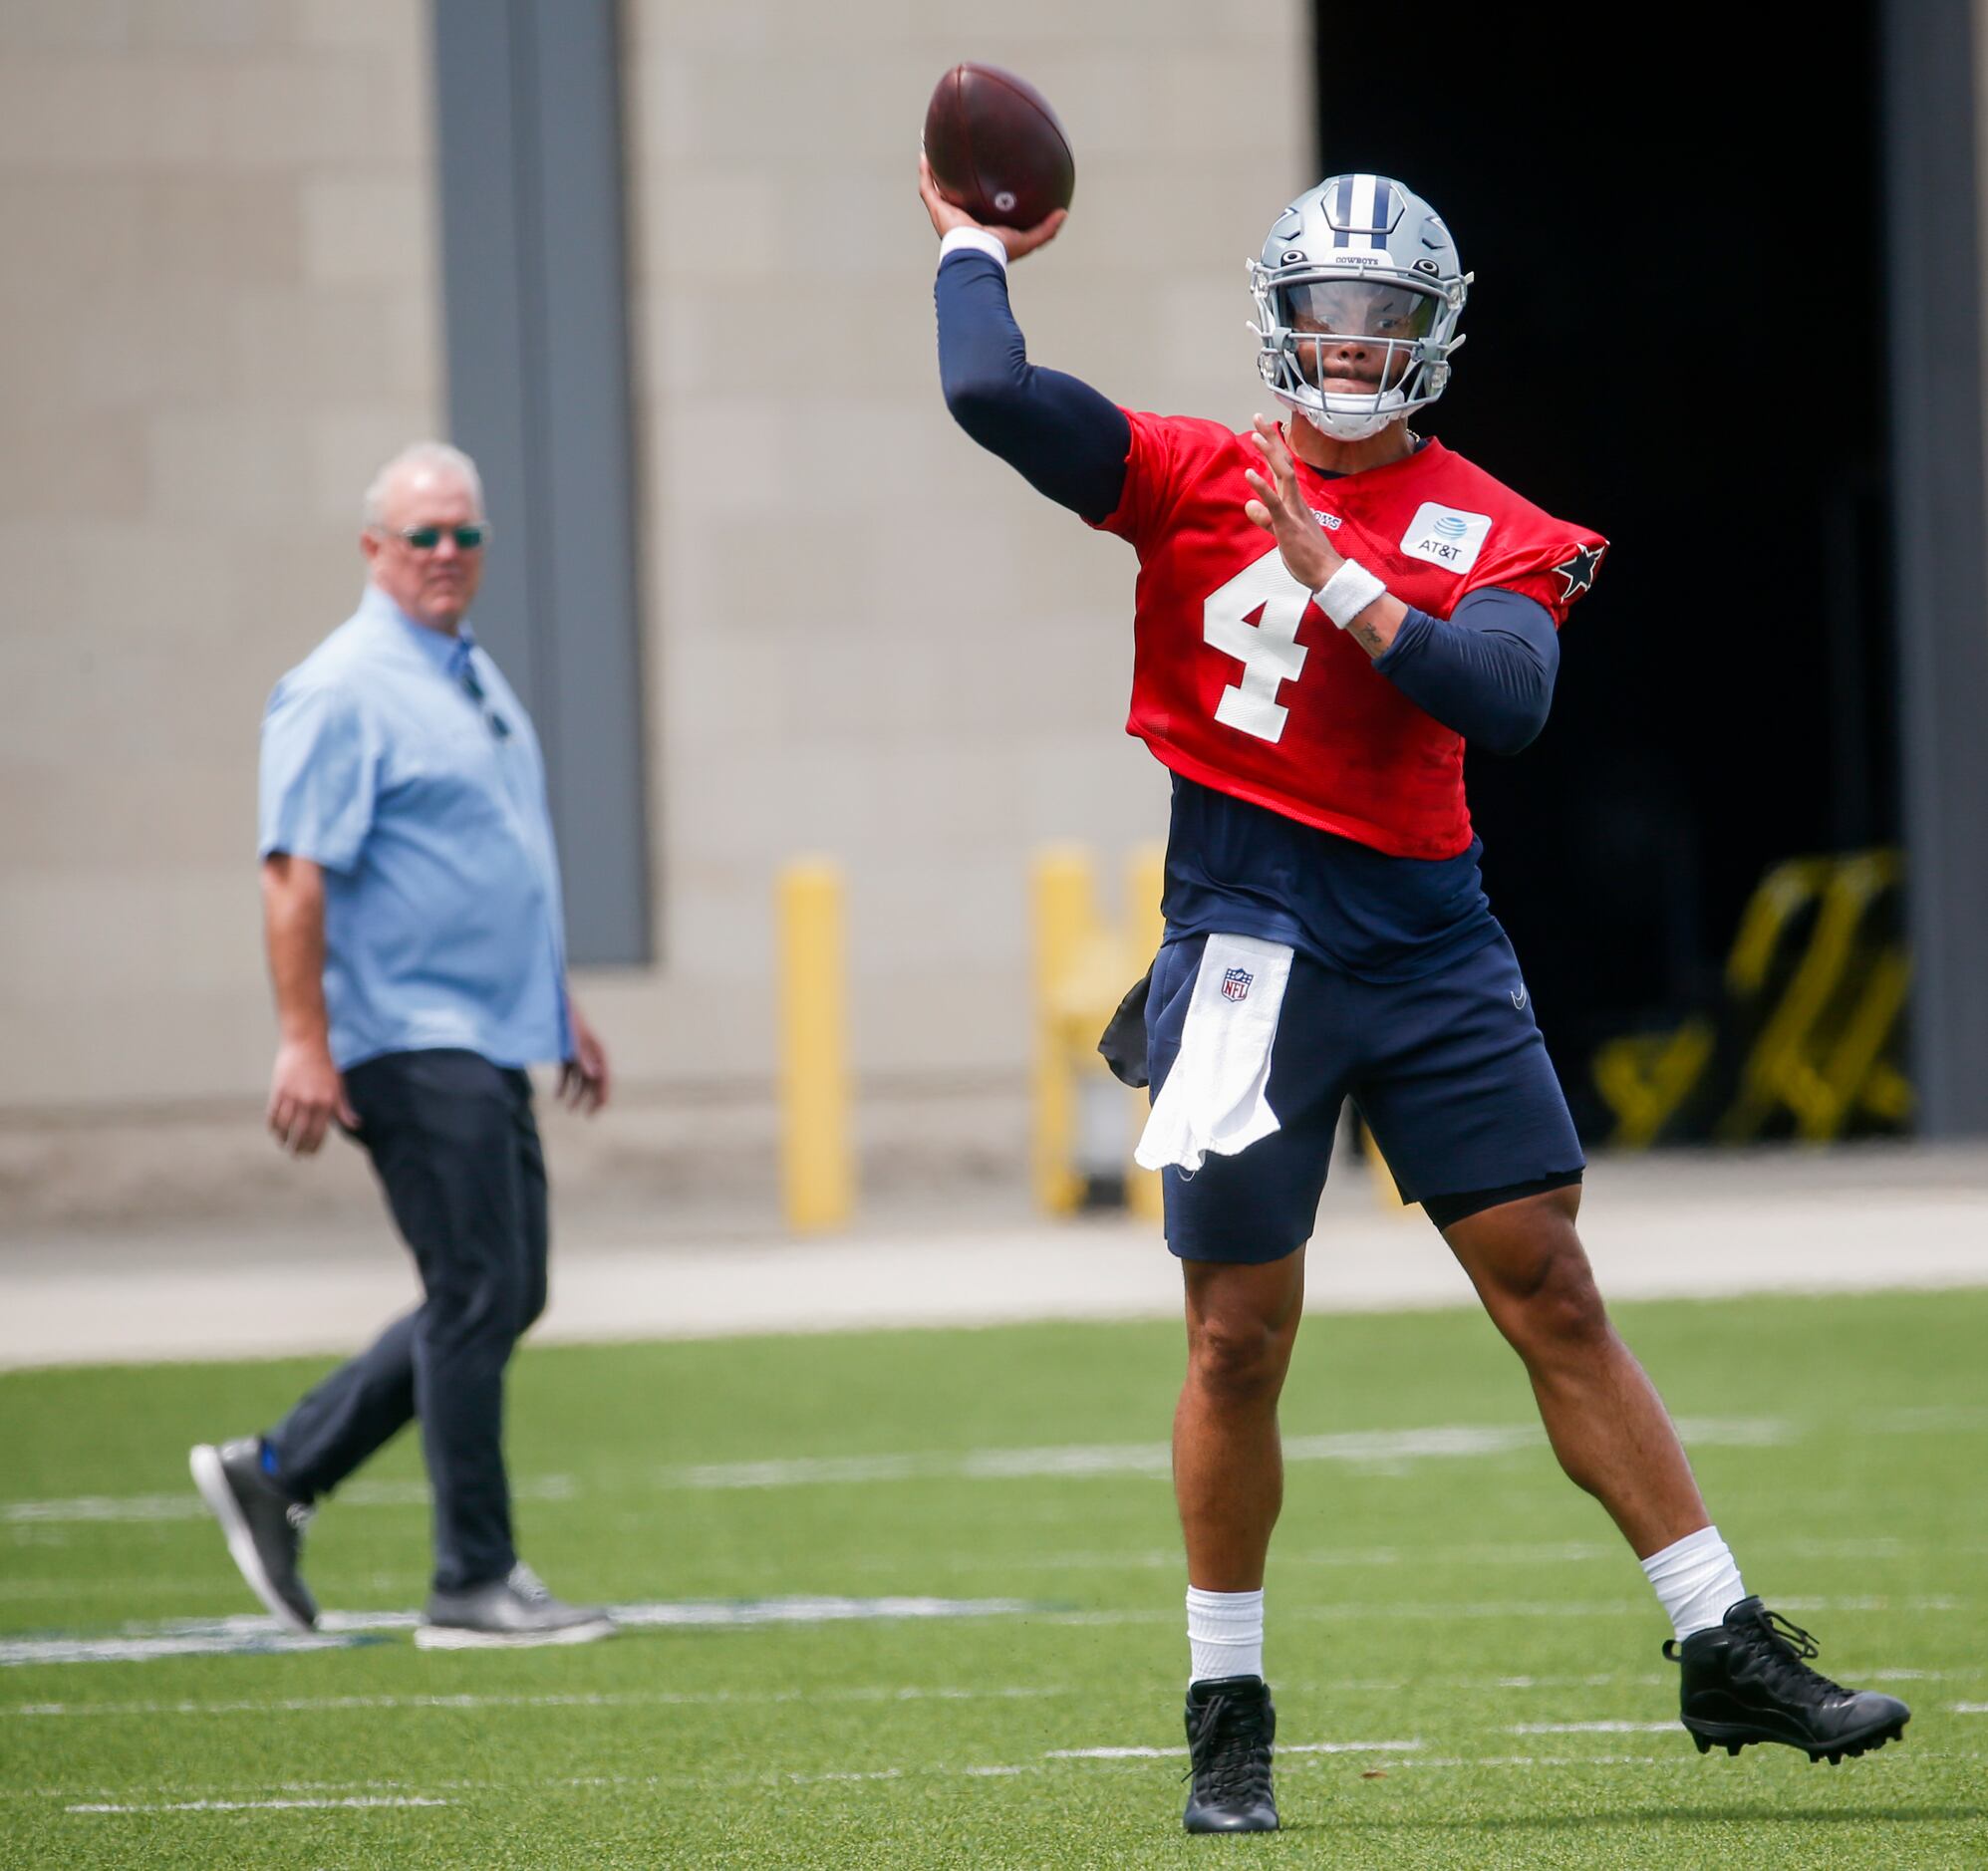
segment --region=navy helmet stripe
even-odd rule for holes
[[[1392,185],[1386,177],[1376,178],[1376,185],[1372,218],[1373,228],[1371,243],[1373,250],[1382,252],[1386,251],[1386,239],[1390,221]]]
[[[1351,239],[1349,226],[1355,177],[1348,175],[1340,178],[1334,209],[1333,218],[1337,224],[1332,243],[1335,249],[1350,247]]]

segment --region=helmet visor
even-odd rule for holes
[[[1279,287],[1276,295],[1277,319],[1287,331],[1283,346],[1301,381],[1326,395],[1370,395],[1400,388],[1414,364],[1416,347],[1432,333],[1440,311],[1437,296],[1381,280],[1324,280]]]
[[[1320,334],[1411,342],[1426,338],[1434,328],[1438,310],[1437,296],[1391,282],[1375,280],[1323,280],[1288,286],[1277,292],[1278,322],[1304,335]]]

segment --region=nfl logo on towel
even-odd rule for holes
[[[1247,969],[1234,966],[1226,971],[1222,983],[1224,997],[1232,1001],[1240,1001],[1247,997],[1254,977]]]

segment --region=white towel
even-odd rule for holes
[[[1234,1155],[1280,1127],[1266,1095],[1273,1049],[1292,955],[1290,946],[1233,934],[1208,936],[1183,1027],[1180,1051],[1155,1102],[1135,1154],[1138,1165],[1153,1171],[1171,1163],[1190,1173],[1201,1168],[1207,1154]]]

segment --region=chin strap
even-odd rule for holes
[[[1304,412],[1321,433],[1338,440],[1351,441],[1370,439],[1398,420],[1404,419],[1406,411],[1397,409],[1359,416],[1336,416],[1330,411]],[[1335,422],[1345,426],[1334,426]]]
[[[1327,426],[1325,413],[1288,402],[1284,405],[1297,417],[1303,420],[1320,434],[1330,440],[1346,442],[1370,439],[1398,421],[1404,421],[1412,411],[1406,409],[1384,412],[1368,426],[1363,418],[1358,433],[1350,433]]]

